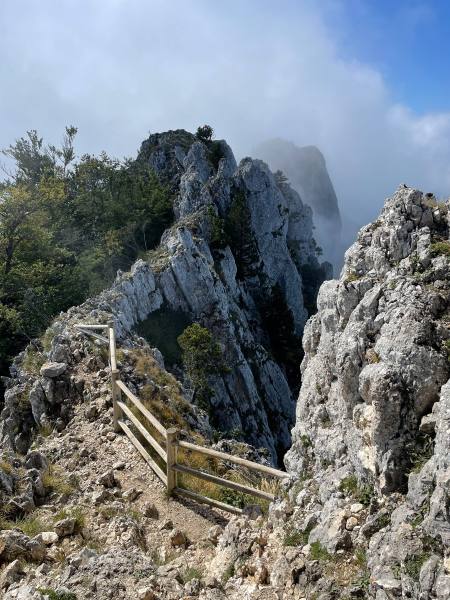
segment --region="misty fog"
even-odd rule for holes
[[[336,33],[326,26],[323,13],[328,3],[295,2],[208,2],[204,0],[140,1],[82,2],[71,0],[63,3],[11,1],[2,2],[0,9],[2,76],[0,146],[5,147],[30,128],[36,129],[51,143],[59,140],[66,124],[78,126],[77,152],[107,152],[119,157],[134,155],[141,141],[151,132],[180,128],[195,130],[199,124],[211,123],[218,137],[227,139],[238,159],[250,153],[258,143],[279,136],[300,146],[315,145],[323,152],[344,220],[352,234],[356,228],[377,216],[384,199],[402,182],[442,196],[450,189],[450,113],[416,115],[409,106],[397,103],[382,74],[369,65],[343,58]]]

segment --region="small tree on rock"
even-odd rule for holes
[[[204,142],[211,141],[213,136],[214,132],[213,128],[211,126],[204,124],[206,125],[200,126],[199,126],[196,132],[196,136],[199,140]]]
[[[213,375],[221,375],[229,371],[224,362],[222,349],[219,343],[214,340],[210,331],[196,322],[186,328],[182,334],[177,338],[182,351],[182,360],[186,373],[194,388],[195,393],[194,400],[202,409],[209,410],[210,406],[210,402],[213,392],[209,384],[209,377]]]

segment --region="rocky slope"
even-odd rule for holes
[[[319,312],[309,320],[304,333],[305,357],[302,364],[302,382],[292,446],[284,461],[294,480],[286,498],[272,507],[267,524],[257,532],[265,540],[264,551],[246,556],[246,542],[256,535],[256,528],[249,522],[237,522],[229,526],[219,544],[217,566],[231,557],[242,565],[230,596],[237,599],[242,592],[253,598],[315,598],[325,600],[344,598],[443,600],[450,597],[450,458],[450,274],[449,203],[437,203],[433,196],[402,186],[386,204],[378,220],[360,231],[357,242],[348,250],[340,279],[322,284],[318,300]],[[265,594],[255,591],[255,578],[247,575],[266,567]]]
[[[345,250],[342,246],[341,235],[342,225],[340,212],[336,195],[332,182],[328,173],[324,157],[318,148],[312,146],[298,147],[293,143],[279,138],[264,142],[255,149],[255,155],[267,162],[272,170],[281,170],[287,177],[291,184],[301,197],[313,210],[314,222],[317,229],[317,238],[320,245],[323,249],[325,258],[337,266],[342,265],[342,256]]]
[[[289,446],[299,380],[300,337],[309,311],[313,311],[318,285],[330,274],[329,265],[319,263],[316,256],[310,208],[302,203],[298,194],[284,182],[277,181],[263,162],[246,158],[237,165],[230,149],[224,141],[202,142],[183,130],[152,135],[142,145],[137,161],[144,161],[173,192],[176,221],[163,235],[159,248],[134,265],[130,273],[120,274],[112,287],[96,297],[62,315],[44,337],[49,343],[44,348],[39,341],[16,360],[0,419],[0,439],[3,445],[22,452],[30,445],[33,429],[58,420],[66,423],[71,413],[71,399],[78,393],[70,373],[78,361],[72,343],[74,331],[71,325],[77,322],[114,321],[120,343],[130,341],[136,331],[155,331],[153,317],[158,316],[160,338],[167,347],[176,345],[176,339],[187,323],[198,322],[209,329],[222,346],[227,370],[211,379],[212,396],[210,413],[213,427],[224,432],[241,431],[250,443],[268,449],[275,463]],[[36,363],[46,361],[62,362],[68,367],[58,382],[39,373]]]
[[[165,499],[161,488],[139,461],[127,440],[111,431],[111,402],[108,386],[108,371],[101,348],[72,332],[71,350],[74,360],[68,357],[67,323],[56,322],[49,356],[68,361],[67,370],[43,368],[55,398],[59,398],[62,390],[77,390],[80,402],[72,401],[67,426],[62,418],[56,425],[64,431],[35,439],[36,449],[21,457],[5,451],[0,468],[3,505],[23,516],[15,529],[5,528],[0,534],[1,589],[6,600],[83,600],[87,598],[237,600],[310,600],[411,598],[415,600],[444,600],[450,597],[450,389],[449,204],[438,203],[433,197],[403,186],[387,201],[378,221],[362,229],[356,243],[348,250],[341,278],[321,285],[318,313],[306,324],[302,381],[292,446],[285,459],[292,477],[264,518],[234,517],[227,523],[223,515]],[[160,354],[135,338],[133,345],[122,350],[121,364],[132,387],[140,389],[150,370],[137,368],[140,352],[153,361],[151,377],[168,407],[183,402],[175,379],[157,383],[163,370]],[[127,317],[140,310],[131,295],[122,290],[144,266],[138,265],[135,273],[118,281],[114,300]],[[66,319],[107,317],[113,301],[108,291],[104,304],[88,304],[70,312]],[[186,428],[197,432],[208,427],[200,411],[187,411]],[[130,326],[124,318],[118,323],[124,342],[129,341]]]

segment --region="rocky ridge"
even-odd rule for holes
[[[78,395],[70,373],[77,361],[72,345],[74,323],[114,321],[120,343],[131,343],[136,327],[155,313],[166,314],[166,325],[181,313],[187,322],[195,321],[208,328],[222,345],[227,371],[211,378],[213,426],[223,431],[240,430],[251,444],[267,448],[275,463],[289,446],[295,406],[295,385],[289,379],[288,367],[274,358],[273,335],[265,326],[266,317],[281,320],[287,318],[286,329],[294,329],[297,356],[300,348],[299,339],[308,315],[305,298],[313,302],[319,284],[329,273],[328,265],[319,263],[316,256],[310,208],[304,205],[296,192],[283,182],[278,182],[263,162],[246,158],[237,166],[231,150],[224,141],[202,142],[183,130],[151,135],[142,145],[137,161],[144,161],[173,192],[176,221],[163,235],[160,246],[144,260],[138,260],[129,273],[120,274],[111,288],[61,316],[46,334],[47,346],[34,342],[40,360],[67,364],[67,372],[58,379],[47,373],[29,373],[25,351],[15,362],[0,419],[0,438],[2,444],[23,452],[29,446],[33,429],[58,418],[66,423],[70,415],[71,396]],[[298,365],[290,368],[297,379]],[[167,329],[166,337],[177,337]]]
[[[450,368],[450,274],[449,203],[438,203],[433,196],[402,186],[386,203],[379,219],[361,230],[356,243],[348,250],[340,280],[324,282],[319,293],[317,314],[308,321],[304,334],[305,357],[302,364],[302,381],[292,446],[284,461],[294,479],[285,499],[271,506],[269,517],[259,534],[265,541],[263,553],[246,556],[246,540],[256,533],[252,523],[231,523],[220,541],[216,564],[223,564],[230,555],[243,566],[234,580],[234,597],[248,593],[248,597],[339,599],[344,598],[442,600],[450,596],[449,434]],[[248,574],[258,566],[267,568],[265,596]]]

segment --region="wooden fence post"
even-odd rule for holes
[[[177,461],[177,442],[179,431],[175,428],[169,428],[166,433],[166,439],[167,447],[166,445],[167,461],[167,493],[169,497],[171,496],[175,487],[177,487],[177,473],[173,468]]]
[[[111,385],[112,391],[113,413],[113,428],[115,432],[120,432],[121,430],[118,422],[121,415],[121,411],[117,402],[121,400],[121,392],[117,385],[117,381],[119,378],[119,370],[115,369],[111,371]]]
[[[110,363],[111,371],[111,388],[113,407],[113,428],[115,432],[119,432],[121,430],[118,423],[121,413],[118,403],[121,398],[121,392],[117,385],[117,381],[119,378],[119,372],[117,368],[116,355],[116,346],[114,326],[114,322],[108,322],[109,344]]]

